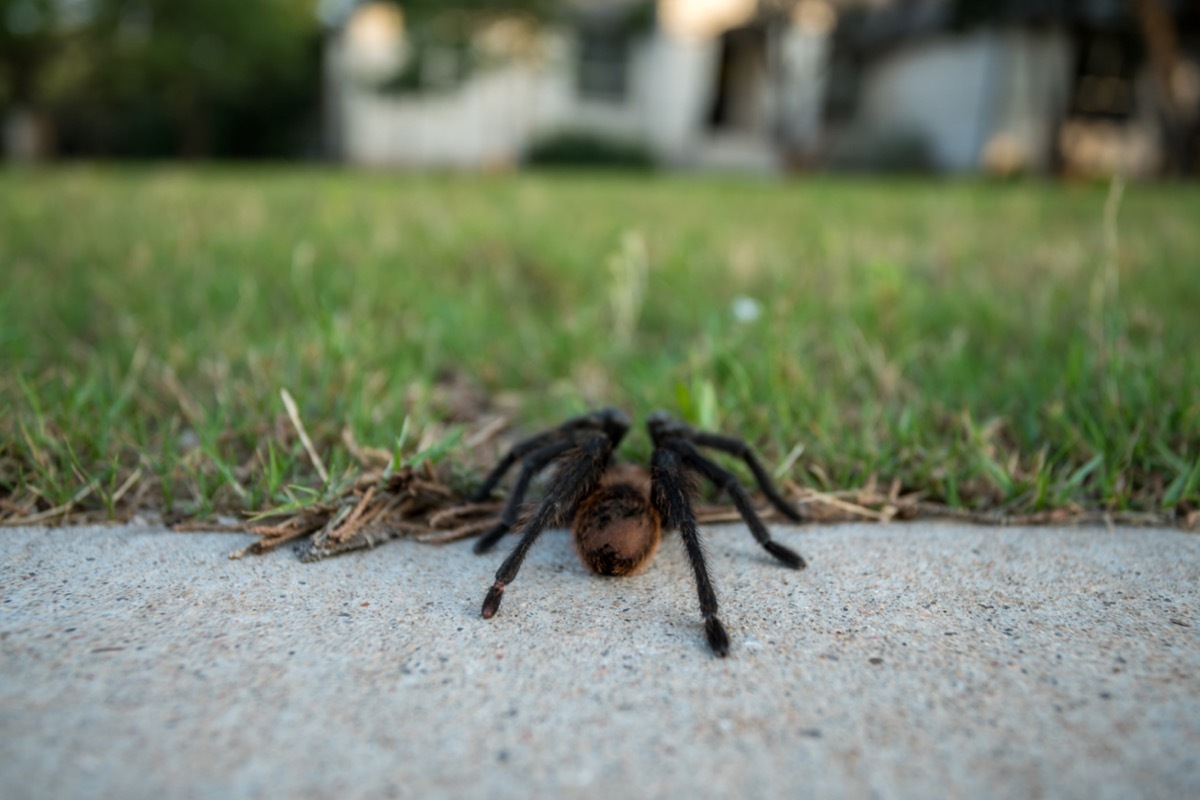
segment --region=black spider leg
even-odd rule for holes
[[[710,647],[717,656],[724,657],[729,653],[729,638],[717,615],[718,605],[715,590],[707,571],[703,547],[690,497],[690,487],[681,455],[673,449],[660,446],[655,449],[651,462],[651,501],[666,528],[674,528],[679,531],[695,576],[700,609],[705,621],[705,632]]]
[[[501,460],[492,470],[470,498],[470,502],[482,502],[486,501],[506,473],[517,461],[525,458],[536,451],[550,444],[564,435],[561,427],[542,433],[517,443]]]
[[[628,417],[619,409],[607,408],[569,419],[555,428],[521,441],[514,445],[489,474],[471,497],[470,502],[482,502],[486,500],[506,473],[517,461],[526,459],[531,453],[556,441],[570,441],[570,435],[576,431],[586,429],[603,430],[612,440],[614,449],[629,427]]]
[[[769,476],[748,445],[740,439],[702,431],[692,431],[684,437],[697,445],[714,449],[742,459],[751,470],[760,488],[771,504],[785,516],[796,522],[804,522],[803,517],[794,505],[781,496],[774,486]]]
[[[562,441],[552,442],[528,453],[523,459],[522,468],[517,481],[510,493],[509,497],[498,523],[479,539],[474,546],[474,552],[480,554],[487,552],[516,524],[521,505],[527,493],[532,479],[555,459],[576,445],[570,438]]]
[[[804,569],[806,561],[796,552],[772,539],[767,528],[753,507],[752,501],[734,474],[714,463],[701,454],[691,442],[681,437],[672,436],[663,440],[660,446],[678,453],[686,465],[703,476],[729,495],[737,509],[755,538],[763,548],[786,566],[796,569]]]
[[[494,583],[485,597],[481,611],[482,617],[491,618],[498,609],[506,586],[514,580],[530,548],[545,529],[571,517],[582,500],[594,490],[607,466],[614,444],[612,438],[600,431],[582,431],[573,436],[576,446],[565,452],[559,459],[559,471],[553,484],[525,528],[522,538],[497,571]]]

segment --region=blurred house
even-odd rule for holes
[[[562,22],[548,29],[518,15],[493,17],[468,32],[431,38],[406,26],[402,8],[380,2],[352,7],[334,25],[326,50],[327,130],[336,153],[352,163],[485,168],[515,165],[538,142],[561,131],[586,131],[598,138],[640,143],[660,162],[672,166],[766,171],[807,164],[864,169],[1120,172],[1145,175],[1159,169],[1172,133],[1143,33],[1123,0],[568,0]],[[1169,0],[1133,0],[1165,9],[1184,34],[1177,44],[1175,117],[1200,104],[1200,75],[1195,66],[1195,20]]]
[[[586,131],[596,136],[640,143],[662,164],[764,170],[777,169],[789,153],[816,149],[820,137],[825,61],[835,14],[827,0],[803,0],[767,19],[755,0],[573,0],[564,23],[552,29],[536,28],[519,16],[494,19],[463,44],[418,44],[408,34],[402,12],[389,4],[360,5],[330,36],[327,51],[327,101],[330,136],[339,155],[354,163],[483,168],[516,164],[536,141],[562,131]]]

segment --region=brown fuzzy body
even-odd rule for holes
[[[609,470],[596,491],[587,497],[577,510],[573,524],[574,541],[578,555],[585,566],[593,572],[604,575],[626,575],[635,572],[651,560],[661,540],[661,522],[649,499],[649,477],[644,470],[628,465],[621,465]]]

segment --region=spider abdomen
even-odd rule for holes
[[[661,524],[658,516],[651,506],[644,478],[634,479],[619,473],[606,480],[582,502],[576,513],[573,528],[575,545],[580,558],[587,568],[601,575],[625,575],[635,572],[652,558],[661,539]]]

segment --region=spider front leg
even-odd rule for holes
[[[611,442],[614,449],[629,428],[629,419],[621,409],[607,408],[569,419],[555,428],[521,441],[515,444],[487,476],[471,497],[471,502],[484,502],[510,468],[519,460],[522,464],[521,472],[497,524],[475,542],[474,551],[481,554],[491,549],[515,524],[522,503],[532,480],[539,472],[576,444],[578,436],[585,432],[602,432]]]
[[[804,569],[807,565],[802,556],[789,548],[773,540],[766,526],[754,508],[750,498],[734,474],[705,458],[688,440],[674,438],[666,441],[662,447],[677,452],[687,466],[705,477],[719,489],[727,493],[758,543],[769,553],[786,566],[795,569]]]
[[[771,504],[785,516],[795,522],[804,522],[803,518],[794,505],[783,498],[775,488],[769,476],[748,445],[743,440],[702,431],[693,430],[688,439],[697,445],[714,449],[737,457],[743,460],[751,470],[760,488]]]
[[[735,476],[704,456],[695,445],[707,446],[742,458],[750,468],[768,500],[787,517],[795,521],[802,521],[801,515],[774,488],[767,473],[748,446],[740,440],[697,430],[686,424],[676,421],[666,412],[658,411],[648,417],[648,428],[656,447],[676,452],[686,466],[702,475],[730,496],[749,529],[761,546],[782,563],[794,569],[803,569],[807,564],[798,553],[772,539],[768,530],[755,510],[749,497]]]
[[[524,459],[521,472],[504,508],[498,523],[480,538],[474,545],[474,552],[481,554],[490,550],[512,527],[516,523],[520,508],[533,477],[561,455],[574,446],[574,441],[565,440],[547,444],[529,453]]]
[[[708,447],[740,458],[750,469],[768,501],[786,517],[796,522],[804,522],[803,518],[795,506],[782,497],[775,488],[769,476],[749,446],[740,439],[695,429],[691,426],[673,419],[668,412],[659,410],[651,414],[647,421],[647,426],[656,445],[669,439],[679,439],[704,447]]]
[[[668,449],[656,448],[651,463],[651,503],[662,519],[664,527],[678,529],[694,573],[700,607],[705,623],[705,632],[710,647],[717,656],[726,657],[729,650],[729,638],[717,615],[718,605],[715,591],[707,570],[702,542],[699,535],[695,514],[691,504],[690,489],[683,461],[678,453]]]
[[[499,608],[505,588],[515,579],[530,548],[545,529],[573,516],[581,501],[594,490],[607,466],[614,445],[608,434],[598,431],[585,431],[573,435],[572,447],[559,456],[559,472],[554,483],[526,526],[522,538],[497,571],[493,585],[486,594],[481,611],[483,618],[491,618]]]
[[[514,445],[489,473],[470,499],[471,502],[485,502],[508,470],[518,461],[526,460],[529,456],[540,449],[559,441],[566,441],[567,432],[578,423],[579,419],[572,419],[560,426],[523,440]]]

